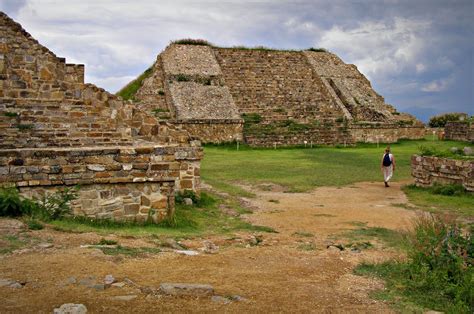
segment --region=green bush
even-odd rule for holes
[[[312,48],[307,49],[308,51],[319,52],[328,52],[328,50],[324,48],[316,48],[310,47]]]
[[[0,188],[0,216],[8,216],[12,217],[27,216],[44,220],[53,220],[63,217],[71,212],[70,203],[73,200],[77,198],[78,187],[64,189],[51,194],[46,195],[40,200],[32,200],[21,196],[17,188],[14,187]]]
[[[187,38],[183,39],[177,40],[171,42],[172,44],[191,45],[211,46],[213,46],[211,43],[203,39],[196,39]]]
[[[14,217],[22,215],[22,201],[16,188],[5,188],[0,190],[0,216],[9,216]]]
[[[245,124],[256,124],[261,122],[262,120],[262,116],[256,113],[250,113],[248,114],[242,114],[242,118],[244,119]]]
[[[430,118],[429,123],[428,123],[430,127],[445,127],[446,123],[452,121],[460,121],[461,117],[464,117],[464,119],[467,119],[467,114],[463,113],[444,113],[446,114],[437,115]]]
[[[53,220],[61,218],[67,215],[70,215],[72,210],[70,206],[70,202],[78,198],[78,186],[71,188],[65,188],[54,193],[45,196],[40,200],[38,204],[40,208],[40,212],[43,219],[48,220]]]
[[[373,273],[386,280],[387,293],[400,301],[399,295],[403,296],[402,301],[410,301],[424,308],[445,311],[449,313],[472,313],[474,309],[474,239],[472,235],[472,230],[463,230],[460,225],[451,218],[431,215],[425,215],[419,217],[415,222],[413,232],[407,235],[408,250],[407,248],[408,261],[399,262],[386,262],[382,264],[369,265],[369,264],[360,265],[356,270],[359,274]]]

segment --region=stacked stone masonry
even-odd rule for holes
[[[174,212],[174,192],[187,189],[199,192],[199,170],[202,151],[199,142],[192,141],[188,133],[177,126],[157,119],[150,113],[91,84],[84,84],[84,66],[66,64],[65,59],[56,57],[51,51],[41,45],[16,23],[4,14],[0,14],[0,185],[14,184],[26,195],[38,195],[51,192],[66,186],[81,185],[80,197],[73,206],[75,213],[92,217],[122,219],[143,221],[147,217],[157,221]]]
[[[316,144],[350,144],[361,141],[376,142],[394,142],[402,138],[414,139],[423,137],[423,125],[412,116],[398,112],[373,90],[369,81],[358,71],[356,66],[343,63],[336,55],[326,52],[305,51],[301,52],[258,49],[224,48],[194,45],[171,44],[157,59],[161,66],[155,65],[155,75],[159,72],[160,79],[149,78],[139,90],[136,98],[141,103],[153,103],[151,95],[156,94],[156,88],[163,92],[156,102],[157,109],[165,98],[172,122],[189,131],[191,135],[206,142],[218,142],[243,139],[249,144],[258,146],[295,145],[312,142]],[[250,116],[257,117],[259,121],[244,124],[241,118],[245,119]]]
[[[474,123],[470,123],[466,121],[461,121],[459,122],[448,122],[445,127],[445,139],[463,141],[474,143]]]
[[[435,157],[413,155],[411,161],[411,168],[414,179],[417,186],[430,186],[436,183],[441,184],[462,184],[467,191],[474,192],[474,160],[459,160]]]

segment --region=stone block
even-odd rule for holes
[[[151,202],[151,207],[155,209],[163,209],[167,208],[168,202],[166,197],[158,199],[153,199]]]
[[[124,205],[124,211],[125,215],[134,215],[138,214],[140,209],[140,205],[138,204],[126,204],[128,205]]]

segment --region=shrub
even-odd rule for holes
[[[185,82],[190,81],[190,78],[184,74],[179,74],[176,76],[176,80],[179,82]]]
[[[65,188],[61,190],[43,197],[38,204],[40,208],[40,212],[45,220],[54,220],[71,214],[70,202],[78,198],[78,186],[71,188]]]
[[[5,111],[4,114],[4,116],[14,118],[12,117],[17,117],[18,115],[19,114],[15,112],[11,112]]]
[[[11,187],[9,188],[5,188],[0,190],[0,216],[13,216],[11,217],[21,216],[22,212],[22,201],[20,197],[16,188]]]
[[[242,114],[242,118],[244,119],[245,124],[256,124],[261,122],[262,120],[262,118],[259,114],[255,113],[250,113],[248,114]]]
[[[374,273],[387,281],[387,292],[398,299],[401,294],[405,299],[416,303],[422,307],[445,311],[449,313],[472,313],[474,309],[474,286],[472,282],[474,278],[474,239],[472,235],[472,230],[462,230],[461,226],[450,217],[429,215],[424,214],[415,220],[413,231],[406,235],[408,260],[401,262],[386,262],[382,264],[368,265],[360,265],[355,271],[361,274],[368,273]]]
[[[437,115],[430,118],[429,123],[428,123],[430,127],[445,127],[446,123],[452,121],[460,121],[461,117],[462,117],[467,120],[467,114],[463,113],[444,113],[446,114]]]
[[[181,39],[170,42],[173,44],[192,45],[210,46],[214,46],[211,43],[203,39],[198,39],[184,38],[186,39]]]
[[[31,230],[40,230],[44,228],[44,226],[38,221],[34,219],[32,219],[27,221],[28,228]]]
[[[308,51],[319,52],[328,52],[328,50],[324,48],[316,48],[310,47],[312,48],[307,49]]]
[[[12,217],[25,216],[47,220],[57,219],[62,217],[71,212],[70,203],[73,200],[77,198],[77,187],[71,188],[67,188],[45,196],[40,200],[32,200],[21,196],[15,187],[9,187],[0,189],[0,216],[8,216]]]

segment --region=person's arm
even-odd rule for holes
[[[392,170],[395,171],[396,166],[395,162],[395,158],[392,154],[392,162],[393,166]]]

